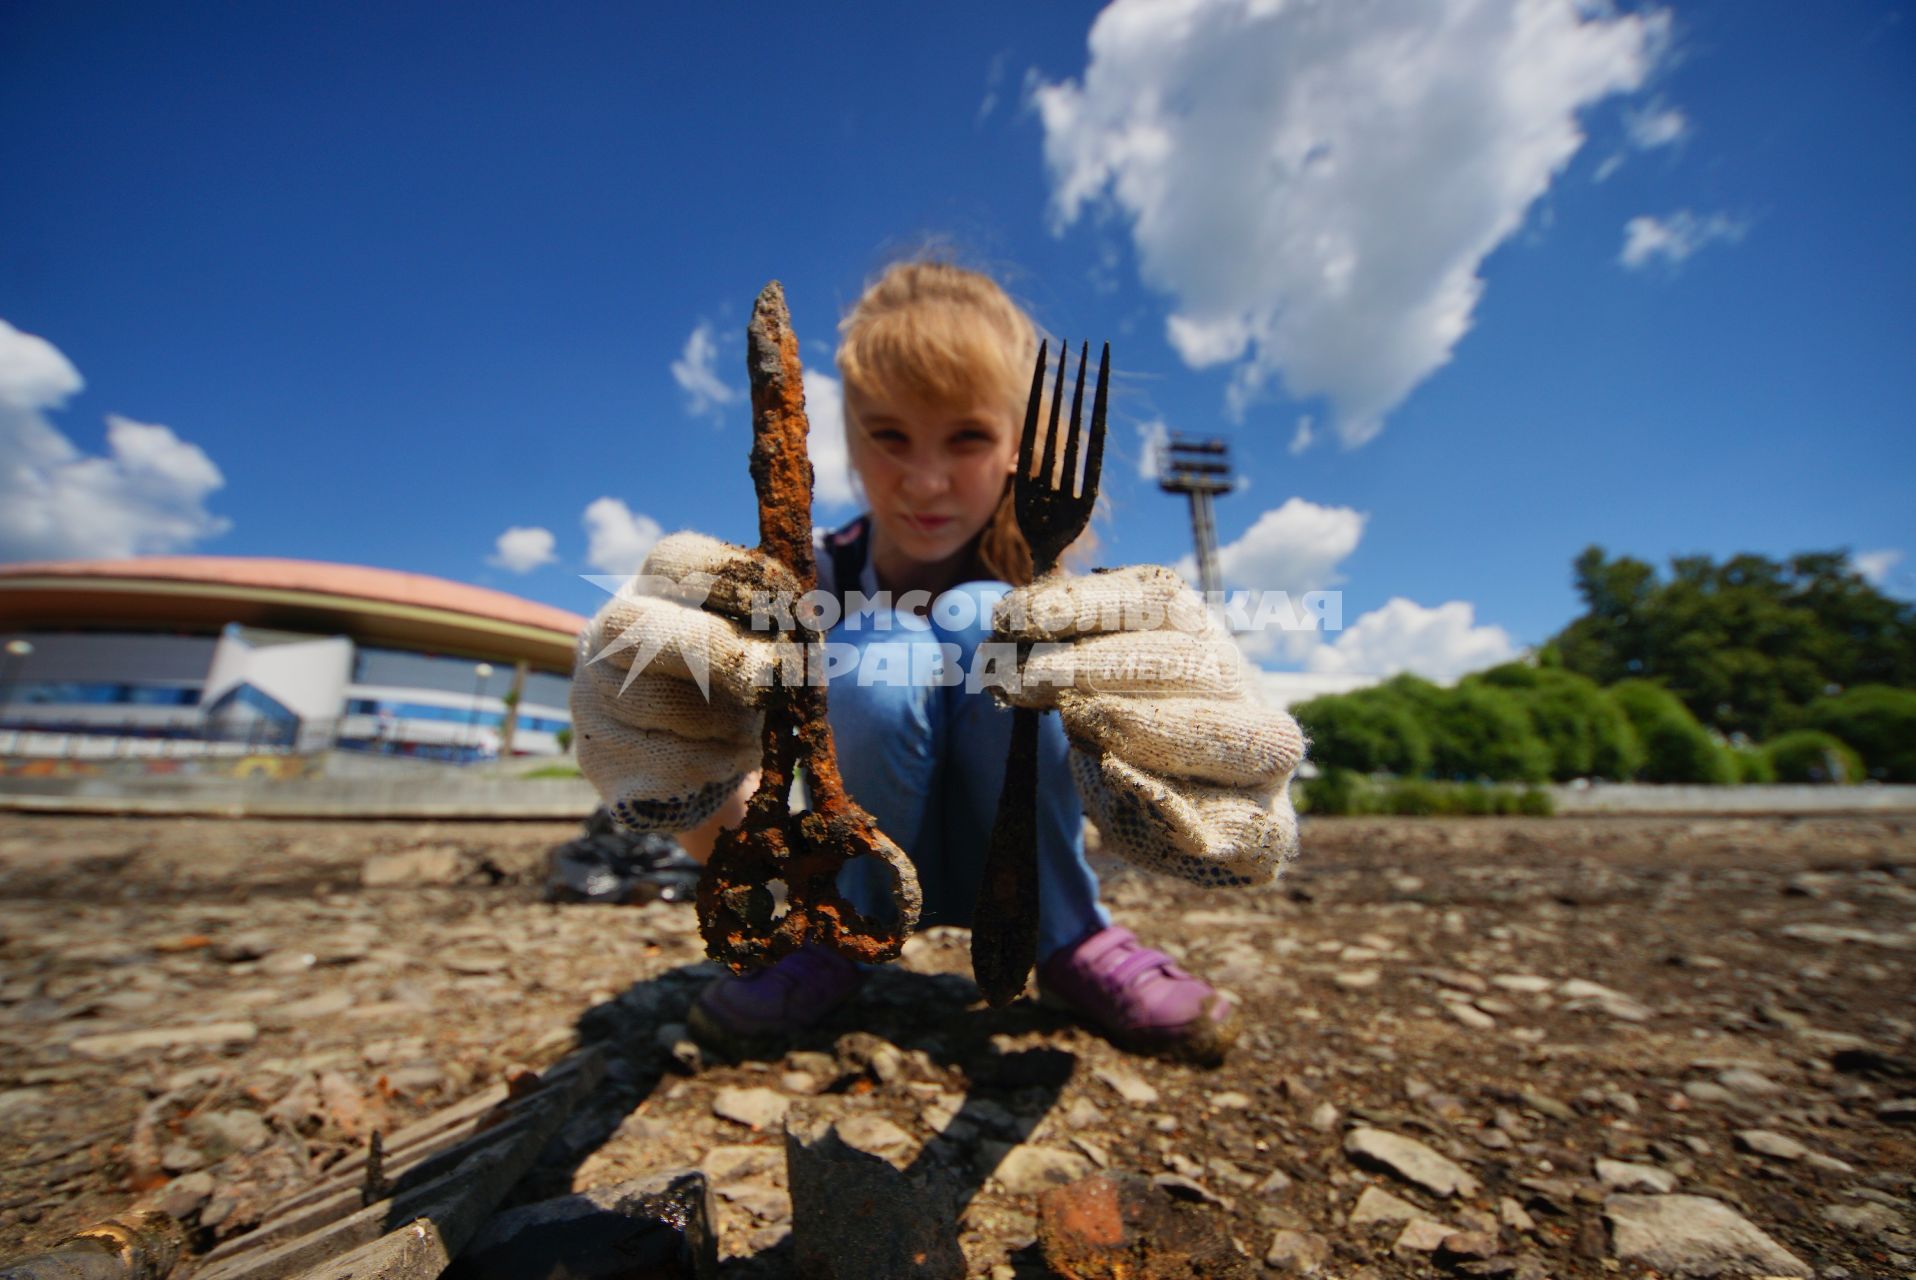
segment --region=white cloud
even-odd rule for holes
[[[1631,151],[1647,151],[1676,144],[1688,137],[1692,126],[1682,111],[1658,101],[1627,111],[1624,115],[1625,145],[1606,157],[1595,171],[1594,180],[1600,183],[1606,181],[1624,165]]]
[[[1519,651],[1502,627],[1475,625],[1473,605],[1458,600],[1430,608],[1397,596],[1378,609],[1365,614],[1332,641],[1310,651],[1305,668],[1312,672],[1373,674],[1384,677],[1406,671],[1440,682],[1516,658]]]
[[[716,371],[717,349],[711,324],[702,321],[688,337],[681,358],[672,363],[671,372],[676,382],[687,394],[687,410],[695,416],[721,417],[723,407],[737,401],[742,393],[720,379]]]
[[[1000,51],[991,58],[987,70],[985,91],[973,123],[981,124],[992,115],[998,103],[1009,60],[1009,51]]]
[[[494,554],[488,558],[488,563],[515,573],[525,573],[554,561],[556,540],[553,532],[541,527],[524,527],[514,526],[499,535],[496,541]]]
[[[1219,549],[1219,570],[1227,589],[1282,590],[1295,594],[1334,586],[1343,580],[1337,567],[1357,548],[1368,516],[1349,507],[1322,506],[1294,496],[1278,508],[1264,512],[1243,535]]]
[[[1719,212],[1702,219],[1685,208],[1662,219],[1647,215],[1633,218],[1625,226],[1625,241],[1618,260],[1626,268],[1641,269],[1659,257],[1671,265],[1680,263],[1715,241],[1738,242],[1747,232],[1746,224]]]
[[[582,523],[588,534],[587,562],[608,575],[629,575],[637,571],[654,543],[663,535],[662,527],[650,517],[632,512],[625,502],[609,496],[597,499],[588,505],[583,514]]]
[[[1277,509],[1265,511],[1241,537],[1219,548],[1219,570],[1225,593],[1249,592],[1243,603],[1253,627],[1238,634],[1239,645],[1254,662],[1274,658],[1299,662],[1323,643],[1324,632],[1300,629],[1313,620],[1302,601],[1305,592],[1321,591],[1344,581],[1338,566],[1357,548],[1368,516],[1351,508],[1322,506],[1294,496]],[[1285,593],[1288,605],[1259,621],[1262,604],[1276,593]],[[1187,555],[1175,567],[1194,584],[1198,578],[1195,556]],[[1285,618],[1295,620],[1300,630],[1280,625]]]
[[[1315,439],[1313,416],[1303,415],[1298,419],[1292,439],[1288,448],[1291,455],[1296,456],[1307,450]]]
[[[1471,324],[1483,258],[1519,228],[1527,210],[1583,143],[1577,112],[1609,95],[1639,88],[1657,57],[1669,19],[1660,12],[1620,14],[1573,0],[1377,0],[1373,3],[1304,4],[1254,0],[1117,0],[1094,21],[1083,82],[1035,85],[1031,95],[1045,130],[1055,226],[1062,231],[1089,206],[1112,205],[1128,219],[1143,280],[1174,299],[1166,334],[1190,366],[1236,362],[1226,406],[1240,412],[1279,379],[1294,397],[1327,397],[1346,446],[1373,438],[1388,413],[1448,358]]]
[[[1886,585],[1889,575],[1904,560],[1904,554],[1900,549],[1886,548],[1873,551],[1853,554],[1851,560],[1854,570],[1868,582],[1880,588]]]
[[[1631,110],[1625,116],[1626,131],[1632,145],[1642,151],[1671,145],[1681,140],[1689,133],[1690,124],[1681,109],[1667,107],[1659,103],[1644,108]]]
[[[1155,481],[1159,478],[1161,471],[1160,465],[1162,452],[1169,442],[1170,434],[1167,424],[1160,418],[1136,425],[1139,441],[1138,475],[1142,480]]]
[[[224,485],[224,475],[201,448],[179,438],[170,428],[107,415],[107,455],[89,457],[44,417],[84,386],[78,371],[55,346],[0,320],[0,559],[107,557],[174,552],[228,530],[230,521],[207,512],[204,499]]]
[[[859,501],[848,458],[841,382],[835,376],[805,368],[802,379],[808,425],[807,449],[814,471],[814,504],[826,508],[847,508]]]

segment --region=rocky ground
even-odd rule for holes
[[[612,1071],[516,1194],[520,1201],[696,1164],[715,1180],[726,1276],[789,1275],[792,1248],[781,1122],[789,1115],[838,1121],[841,1138],[898,1164],[956,1179],[966,1200],[960,1242],[975,1276],[1040,1276],[1038,1193],[1101,1166],[1145,1174],[1203,1210],[1243,1257],[1242,1274],[1560,1276],[1714,1274],[1905,1275],[1916,1260],[1916,819],[1317,820],[1295,872],[1270,890],[1209,892],[1113,873],[1107,894],[1119,919],[1242,997],[1249,1029],[1225,1067],[1208,1071],[1131,1057],[1034,1004],[985,1011],[968,977],[963,933],[931,930],[828,1026],[772,1061],[716,1063],[683,1037],[684,1008],[707,977],[689,906],[554,906],[539,900],[543,857],[573,826],[79,819],[0,815],[0,1258],[140,1202],[162,1204],[194,1224],[201,1248],[237,1233],[368,1135],[472,1094],[516,1064],[544,1065],[584,1038],[612,1049]]]

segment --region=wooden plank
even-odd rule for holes
[[[448,1148],[418,1147],[411,1181],[402,1178],[389,1198],[361,1208],[357,1181],[334,1179],[335,1189],[318,1203],[306,1192],[290,1210],[274,1215],[257,1230],[228,1242],[210,1254],[196,1276],[201,1280],[287,1280],[352,1275],[357,1280],[438,1274],[418,1269],[437,1257],[442,1268],[532,1165],[542,1147],[570,1115],[575,1104],[602,1079],[605,1063],[602,1051],[589,1049],[577,1052],[543,1078],[542,1087],[513,1103],[504,1123],[478,1130]],[[488,1112],[473,1113],[468,1102],[465,1118],[477,1125]],[[347,1256],[362,1259],[343,1272]]]

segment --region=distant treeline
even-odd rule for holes
[[[1641,561],[1608,558],[1594,546],[1576,560],[1577,585],[1587,610],[1531,657],[1475,674],[1446,689],[1408,674],[1353,693],[1318,698],[1291,708],[1312,739],[1311,756],[1320,770],[1424,779],[1532,783],[1583,778],[1679,783],[1916,781],[1916,609],[1883,594],[1851,570],[1843,553],[1800,554],[1783,563],[1745,554],[1719,565],[1703,557],[1675,558],[1667,580]]]

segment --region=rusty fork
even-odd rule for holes
[[[1037,897],[1037,738],[1039,711],[1018,707],[1014,712],[1011,745],[973,921],[972,958],[975,978],[990,1004],[1000,1007],[1022,994],[1036,959],[1039,913]],[[1057,453],[1068,345],[1062,345],[1041,459],[1036,454],[1049,344],[1041,344],[1032,381],[1013,485],[1017,524],[1032,553],[1034,580],[1055,573],[1059,555],[1086,527],[1095,503],[1105,436],[1109,359],[1108,342],[1103,347],[1087,439],[1082,430],[1082,407],[1089,343],[1083,343],[1061,463]]]

